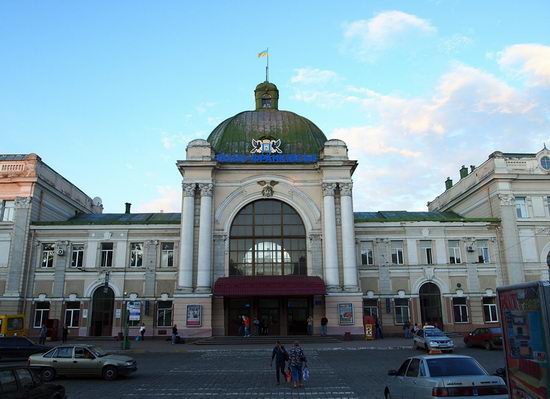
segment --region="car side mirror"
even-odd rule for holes
[[[390,376],[396,376],[397,374],[397,370],[392,370],[394,369],[390,370],[389,369],[388,374]]]

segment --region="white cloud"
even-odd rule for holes
[[[179,132],[173,133],[165,132],[161,132],[161,138],[160,140],[163,147],[167,150],[171,150],[179,146],[183,146],[190,140],[189,136]]]
[[[526,78],[531,85],[535,85],[550,86],[550,46],[538,44],[518,44],[507,47],[501,54],[498,61],[502,67],[507,68],[521,76]]]
[[[137,212],[181,212],[181,188],[177,186],[158,186],[157,189],[158,197],[137,205],[136,208]]]
[[[444,53],[448,55],[452,55],[465,48],[473,44],[473,39],[468,36],[458,33],[456,33],[448,37],[442,38],[439,45],[440,50]]]
[[[337,74],[333,71],[327,70],[323,70],[316,68],[309,68],[299,68],[294,70],[294,74],[291,79],[291,83],[296,83],[309,85],[312,84],[322,84],[327,83],[337,78]]]

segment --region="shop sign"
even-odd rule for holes
[[[337,305],[339,306],[338,307],[339,325],[354,325],[353,304],[351,303],[341,303]]]
[[[252,139],[252,149],[249,154],[228,154],[224,153],[216,154],[215,158],[217,162],[224,163],[315,163],[318,159],[316,154],[284,154],[280,147],[281,147],[281,139],[276,140],[269,138],[261,138],[260,140]]]
[[[127,304],[127,308],[129,317],[128,320],[131,321],[138,321],[142,318],[140,316],[141,310],[141,306],[140,301],[129,301]]]
[[[189,327],[200,327],[202,324],[202,305],[187,305],[187,309],[186,326]]]

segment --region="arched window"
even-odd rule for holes
[[[267,94],[266,94],[262,96],[262,108],[266,108],[267,109],[272,108],[272,103],[271,96]]]
[[[301,218],[293,208],[279,200],[259,200],[249,204],[240,210],[232,224],[230,234],[230,275],[244,275],[248,276],[261,275],[307,275],[305,229]]]

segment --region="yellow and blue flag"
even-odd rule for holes
[[[258,58],[267,57],[268,57],[268,51],[267,49],[263,51],[257,54]]]

